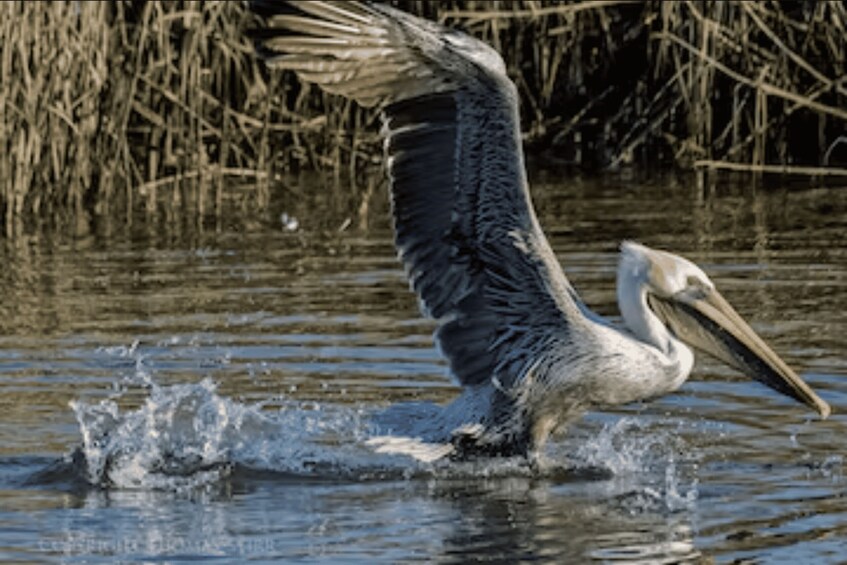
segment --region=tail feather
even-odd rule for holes
[[[426,463],[430,463],[444,458],[452,454],[455,447],[451,444],[429,443],[417,438],[393,436],[378,436],[369,439],[366,443],[369,447],[373,448],[375,452],[383,454],[393,454],[409,456],[419,461]]]

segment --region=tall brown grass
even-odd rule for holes
[[[235,176],[267,181],[270,161],[268,136],[275,126],[268,118],[278,113],[245,32],[251,17],[242,4],[230,2],[108,2],[8,2],[0,4],[0,138],[5,146],[0,161],[0,208],[4,233],[8,236],[20,231],[24,223],[67,224],[84,232],[94,217],[117,217],[130,224],[140,211],[146,216],[199,221],[230,206],[266,204],[267,182],[255,183],[249,194],[225,191],[225,181]],[[277,127],[295,128],[296,120],[277,120]],[[242,201],[224,202],[227,192]]]
[[[84,233],[99,221],[125,226],[137,222],[187,222],[202,226],[231,210],[266,210],[276,177],[303,169],[321,169],[364,213],[375,185],[361,180],[380,163],[375,113],[297,82],[296,77],[269,75],[255,56],[247,30],[257,24],[243,2],[109,0],[105,2],[3,2],[0,8],[0,226],[7,237],[38,225],[60,226]],[[525,138],[533,152],[546,152],[549,158],[581,166],[606,167],[662,165],[821,174],[847,174],[847,9],[843,2],[737,2],[698,1],[633,3],[620,0],[572,2],[450,0],[396,2],[404,9],[459,27],[493,44],[502,54],[521,94]]]

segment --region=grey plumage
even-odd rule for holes
[[[633,286],[625,295],[629,311],[646,319],[627,320],[650,335],[635,335],[615,329],[586,310],[568,281],[539,226],[528,192],[520,135],[517,93],[498,54],[489,46],[466,35],[384,5],[353,2],[288,2],[254,2],[254,9],[268,17],[258,46],[270,67],[295,71],[302,79],[363,104],[381,107],[397,247],[411,283],[427,314],[437,321],[436,341],[464,392],[439,418],[417,431],[427,441],[452,441],[455,453],[524,454],[539,448],[549,434],[589,407],[630,401],[671,391],[685,381],[693,361],[689,350],[656,328],[639,293],[649,283],[637,262],[651,263],[666,255],[683,261],[680,266],[706,278],[699,269],[683,259],[632,244],[623,253],[632,260],[619,270],[619,285]]]

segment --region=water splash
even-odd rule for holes
[[[79,423],[83,442],[81,449],[85,457],[87,480],[96,485],[114,485],[122,488],[195,486],[215,480],[225,473],[229,452],[239,447],[239,437],[249,411],[216,395],[214,385],[207,379],[195,385],[152,386],[150,395],[140,409],[122,414],[116,400],[108,399],[92,405],[75,400],[70,403]]]
[[[126,385],[110,397],[96,402],[72,401],[83,441],[77,453],[86,482],[106,488],[186,490],[216,484],[239,469],[268,472],[300,480],[367,480],[377,478],[406,478],[423,475],[435,480],[460,478],[483,479],[538,476],[522,457],[457,463],[447,459],[426,463],[402,455],[377,453],[372,444],[376,433],[369,409],[295,401],[279,398],[256,404],[244,404],[220,395],[211,378],[193,384],[159,385],[141,370],[146,398],[135,408],[125,408],[136,389]],[[696,480],[687,476],[690,465],[679,466],[673,434],[648,430],[636,420],[624,418],[589,435],[578,432],[551,450],[548,464],[540,476],[555,481],[589,481],[599,484],[609,496],[621,498],[624,507],[634,510],[673,510],[690,508],[697,498]]]
[[[657,429],[648,422],[624,417],[612,423],[606,423],[594,434],[575,434],[570,458],[575,466],[590,468],[595,467],[607,470],[611,479],[604,484],[607,494],[618,497],[623,507],[632,513],[663,510],[670,512],[694,509],[698,496],[697,462],[678,434],[664,429]]]
[[[389,458],[378,458],[362,443],[368,427],[362,411],[358,409],[325,407],[317,403],[302,403],[283,400],[277,410],[265,410],[265,404],[243,404],[219,395],[213,382],[207,378],[198,383],[160,386],[150,381],[149,395],[139,408],[121,411],[119,398],[109,398],[92,404],[78,400],[70,403],[80,426],[85,478],[90,484],[106,487],[179,490],[191,489],[215,483],[226,477],[237,467],[301,476],[319,477],[323,475],[344,479],[366,477],[377,466],[386,473],[396,469]]]
[[[443,458],[423,462],[402,454],[380,453],[379,439],[385,435],[377,408],[295,401],[282,396],[251,405],[222,396],[211,378],[190,384],[161,385],[155,381],[156,363],[149,350],[135,342],[127,347],[102,348],[109,362],[123,372],[108,398],[95,401],[76,400],[70,403],[80,427],[82,444],[71,458],[79,474],[91,485],[104,488],[190,490],[214,485],[242,471],[269,473],[288,479],[346,481],[423,476],[435,480],[473,479],[542,478],[555,482],[587,481],[599,486],[606,495],[622,499],[625,508],[674,510],[691,507],[697,497],[696,480],[690,478],[692,466],[677,454],[685,450],[673,433],[649,428],[641,419],[623,418],[611,424],[578,426],[548,452],[548,463],[541,469],[532,467],[522,458],[494,459],[459,463]],[[441,408],[427,403],[409,403],[392,407],[401,417],[387,423],[398,426],[436,417]],[[166,349],[173,345],[169,342],[156,344]]]

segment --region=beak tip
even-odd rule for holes
[[[816,407],[819,413],[822,420],[827,419],[831,413],[831,408],[829,404],[822,400],[821,399]]]

